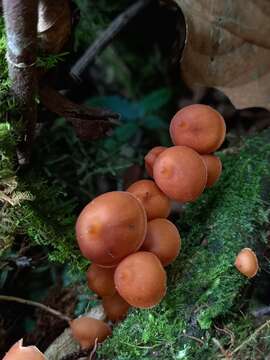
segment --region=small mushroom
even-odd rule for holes
[[[181,240],[180,235],[177,228],[173,223],[166,219],[154,219],[148,223],[147,234],[144,242],[140,250],[148,251],[154,253],[158,257],[164,267],[173,262],[178,255],[180,251],[181,244]]]
[[[208,154],[217,150],[223,142],[226,134],[226,124],[221,114],[211,107],[203,104],[194,104],[185,107],[176,113],[171,122],[170,127],[170,133],[172,140],[175,145],[182,145],[190,147],[201,154]]]
[[[99,196],[89,203],[82,211],[78,218],[76,225],[76,233],[78,244],[83,255],[88,259],[101,266],[112,267],[118,264],[126,256],[138,250],[145,238],[147,227],[147,219],[145,209],[139,200],[133,195],[127,192],[119,191],[112,191]]]
[[[103,342],[107,337],[111,335],[111,328],[103,321],[88,317],[81,317],[76,319],[75,319],[70,322],[70,326],[72,334],[75,340],[77,340],[83,350],[84,349],[89,348],[95,345],[96,339],[98,343]]]
[[[149,221],[156,218],[166,218],[169,216],[171,208],[171,202],[169,198],[162,192],[152,180],[139,180],[131,185],[127,190],[129,192],[136,196],[142,203],[146,211],[147,217]]]
[[[185,146],[173,146],[163,151],[156,160],[154,166],[154,179],[159,188],[171,199],[181,202],[186,202],[195,201],[202,193],[205,187],[207,180],[207,172],[206,167],[200,155],[192,149]]]
[[[206,187],[208,188],[213,186],[218,180],[222,172],[222,163],[219,157],[212,155],[202,155],[202,157],[207,169],[207,180]]]
[[[256,254],[249,248],[243,248],[239,253],[236,258],[235,263],[235,265],[239,272],[240,272],[247,277],[250,278],[254,277],[257,273],[259,268],[258,264],[258,260]]]
[[[39,351],[37,347],[33,346],[28,346],[24,347],[23,344],[23,340],[21,339],[10,348],[10,349],[3,359],[4,360],[46,360],[45,356]]]
[[[103,307],[108,319],[114,322],[117,322],[125,318],[130,307],[130,305],[117,293],[113,294],[115,295],[103,297],[102,302]]]
[[[121,297],[131,305],[138,308],[150,308],[158,304],[166,294],[166,273],[160,261],[156,255],[150,252],[140,251],[127,257],[117,266],[114,277],[116,288]]]
[[[100,297],[109,296],[113,295],[116,291],[114,283],[114,274],[115,268],[107,268],[101,267],[93,263],[92,263],[89,268],[87,272],[87,277],[88,287]]]
[[[153,177],[153,168],[156,158],[167,148],[162,146],[158,146],[151,149],[144,158],[145,162],[145,166],[147,173],[150,177]]]

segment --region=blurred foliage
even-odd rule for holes
[[[96,58],[95,63],[89,71],[96,80],[96,85],[100,94],[108,93],[108,88],[110,92],[116,91],[122,95],[136,99],[140,98],[154,89],[163,86],[168,86],[168,82],[169,74],[168,65],[171,61],[170,56],[172,43],[171,32],[175,25],[175,19],[172,15],[166,22],[166,17],[161,17],[161,14],[166,14],[166,8],[161,9],[158,2],[154,2],[143,12],[144,16],[137,15],[133,21],[125,27],[124,31],[117,35],[111,44]],[[112,1],[104,0],[97,2],[85,0],[74,0],[81,11],[81,18],[76,30],[75,39],[75,47],[79,53],[84,51],[97,38],[101,31],[106,29],[112,20],[134,2],[130,0],[114,0]],[[163,21],[163,29],[161,30],[160,22]]]
[[[168,271],[168,288],[167,295],[158,307],[146,311],[132,310],[130,316],[114,330],[113,336],[102,347],[100,351],[101,356],[112,359],[151,359],[154,353],[156,358],[165,359],[216,359],[216,354],[211,357],[211,353],[216,352],[216,347],[212,341],[214,327],[212,322],[220,317],[229,316],[231,312],[239,313],[240,296],[243,288],[248,282],[234,267],[234,259],[242,247],[252,247],[261,258],[261,248],[266,247],[266,224],[269,220],[269,199],[263,197],[269,190],[269,184],[265,183],[264,179],[270,177],[270,159],[269,130],[260,135],[250,139],[236,153],[230,154],[220,153],[224,167],[221,179],[213,188],[207,190],[195,203],[187,205],[185,211],[178,222],[183,244],[181,254]],[[191,337],[199,338],[203,345],[199,346]]]
[[[49,179],[53,185],[59,185],[77,204],[79,208],[99,193],[109,189],[123,189],[123,173],[134,164],[142,165],[144,155],[151,146],[152,142],[167,146],[169,144],[167,115],[164,107],[168,106],[171,99],[171,92],[165,88],[153,92],[137,102],[118,96],[97,97],[87,101],[87,105],[109,108],[121,114],[121,122],[111,133],[109,137],[93,142],[81,142],[76,136],[73,130],[63,119],[59,119],[49,128],[44,129],[36,144],[34,153],[35,171],[40,171],[40,175]]]
[[[87,47],[90,43],[94,41],[98,33],[106,28],[113,19],[117,16],[119,12],[123,11],[127,5],[133,1],[127,0],[114,0],[110,1],[106,0],[100,0],[97,2],[86,0],[75,0],[75,2],[79,8],[81,15],[80,23],[76,30],[76,36],[75,49]]]

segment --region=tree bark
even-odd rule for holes
[[[22,141],[22,150],[26,159],[29,157],[35,131],[35,127],[37,116],[36,102],[37,88],[36,58],[37,36],[37,28],[38,0],[3,0],[3,6],[7,39],[7,57],[9,69],[9,75],[11,82],[11,86],[15,99],[20,107],[22,114],[25,130],[24,137]]]

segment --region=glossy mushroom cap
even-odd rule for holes
[[[247,277],[250,278],[254,277],[257,273],[259,268],[258,264],[258,260],[256,254],[249,248],[245,248],[241,250],[237,256],[235,261],[235,265],[239,272],[240,272]]]
[[[130,186],[130,187],[126,190],[136,196],[142,203],[146,211],[147,217],[149,221],[156,218],[166,218],[169,216],[171,208],[171,202],[169,198],[162,192],[152,180],[139,180]]]
[[[70,326],[72,334],[75,340],[77,340],[83,350],[84,349],[89,348],[95,345],[96,339],[98,343],[103,342],[107,337],[111,335],[111,328],[103,321],[88,317],[80,317],[70,322]]]
[[[154,165],[154,179],[159,188],[171,199],[181,202],[188,202],[195,201],[202,193],[205,187],[207,180],[207,172],[206,167],[200,155],[192,149],[185,146],[173,146],[162,152],[157,159]]]
[[[127,257],[117,266],[114,277],[116,288],[120,295],[122,297],[132,306],[140,308],[150,308],[158,304],[166,294],[166,273],[162,265],[157,256],[149,252],[140,251]]]
[[[107,268],[101,267],[93,263],[92,263],[89,268],[87,272],[87,277],[88,287],[100,297],[109,296],[113,295],[116,291],[114,283],[114,274],[115,268]]]
[[[222,144],[225,138],[226,132],[226,124],[221,114],[209,106],[200,104],[196,104],[187,106],[176,113],[171,122],[170,127],[170,133],[172,140],[175,145],[188,146],[195,150],[201,154],[208,154],[217,150]]]
[[[207,180],[206,187],[208,188],[213,186],[219,179],[221,175],[222,171],[222,163],[219,157],[212,155],[202,155],[202,157],[207,169]]]
[[[107,296],[102,299],[102,304],[105,312],[109,320],[114,321],[114,322],[122,320],[126,316],[130,306],[118,293],[115,293],[115,294],[111,296]]]
[[[137,250],[141,245],[145,238],[147,223],[147,218],[144,208],[139,200],[133,195],[127,192],[118,191],[114,191],[99,196],[87,205],[80,214],[76,224],[76,233],[77,239],[81,252],[86,258],[99,265],[107,267],[114,266],[120,262],[123,258]]]
[[[10,349],[3,359],[4,360],[46,360],[46,357],[39,351],[37,347],[33,346],[29,346],[25,347],[23,345],[23,340],[21,339],[10,348]]]
[[[145,166],[147,173],[150,177],[153,177],[153,168],[156,158],[167,148],[162,146],[158,146],[151,149],[144,158],[145,162]]]
[[[144,242],[140,250],[148,251],[154,253],[158,257],[164,267],[173,262],[178,255],[180,251],[181,244],[181,240],[180,235],[177,228],[173,223],[166,219],[154,219],[148,223],[147,234]]]

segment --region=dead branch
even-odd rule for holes
[[[12,296],[0,295],[0,301],[4,301],[21,303],[22,304],[36,307],[59,318],[64,321],[69,322],[72,320],[71,318],[52,308],[41,303],[40,303],[26,299],[21,298]]]
[[[114,120],[119,118],[119,114],[113,112],[105,109],[87,107],[83,105],[77,104],[68,99],[56,90],[47,85],[42,85],[40,89],[40,100],[47,109],[72,123],[78,136],[82,139],[95,139],[104,135],[112,125]]]
[[[134,4],[132,5],[117,17],[113,21],[106,30],[102,32],[92,45],[88,48],[82,57],[75,63],[71,69],[70,74],[72,78],[78,82],[80,82],[83,74],[88,67],[94,60],[97,55],[105,49],[108,45],[114,38],[130,21],[133,18],[152,1],[150,0],[139,0]]]

